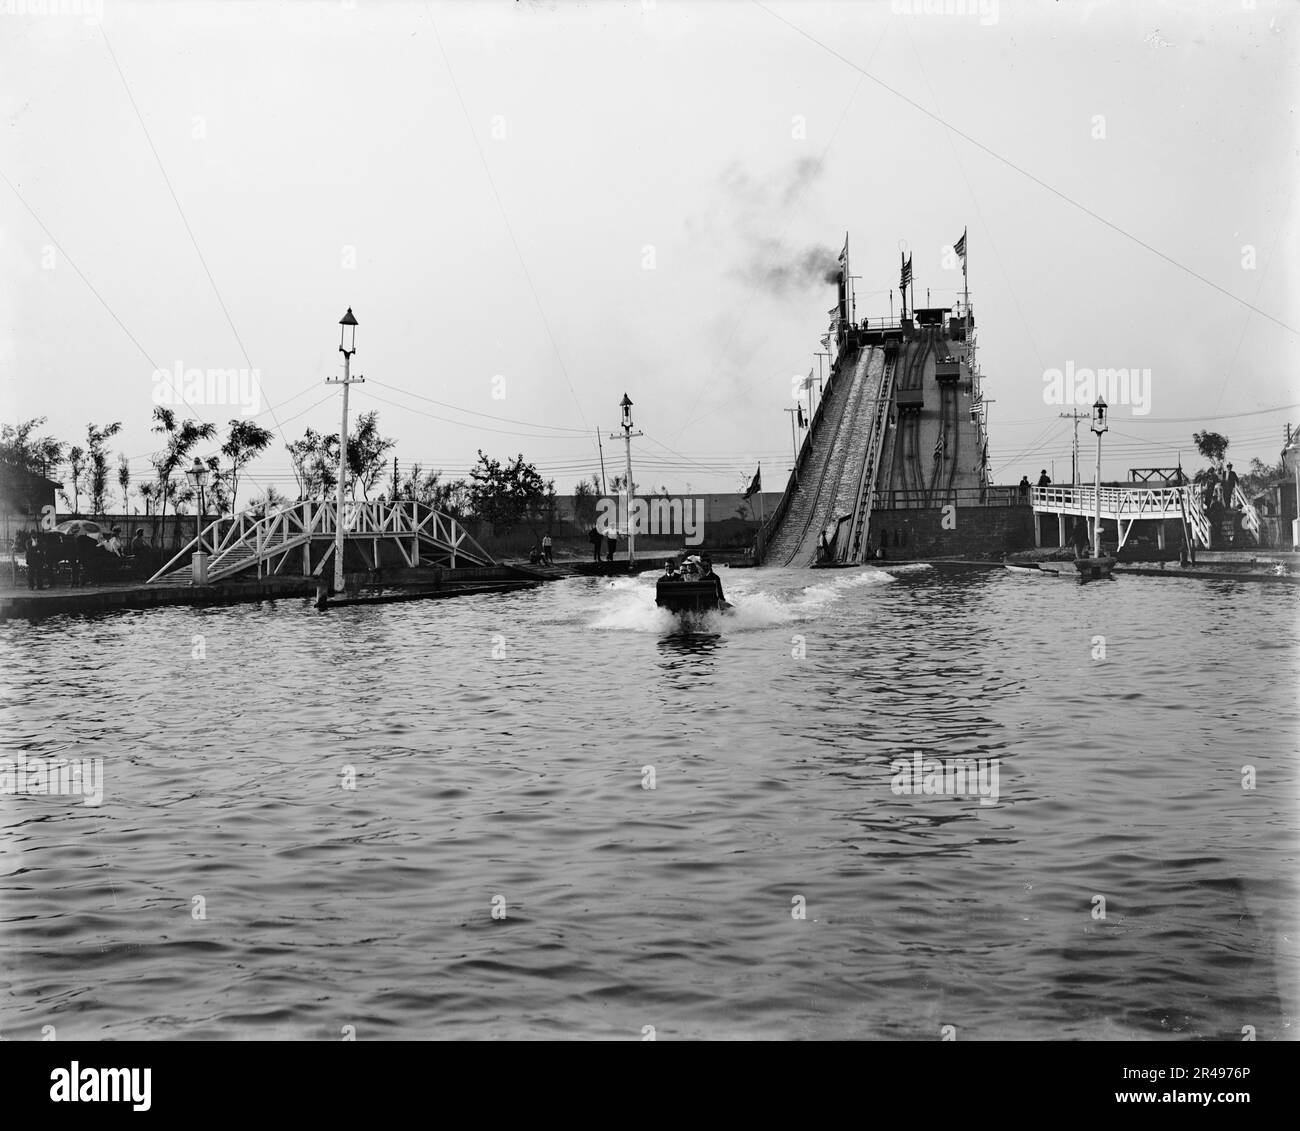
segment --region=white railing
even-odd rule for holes
[[[1260,524],[1258,511],[1250,502],[1242,490],[1240,484],[1234,485],[1233,503],[1242,510],[1242,525],[1259,541]]]
[[[1101,487],[1099,500],[1097,488],[1091,486],[1031,487],[1031,501],[1034,511],[1092,517],[1097,513],[1100,500],[1100,518],[1116,521],[1119,528],[1121,548],[1125,542],[1134,522],[1140,520],[1186,519],[1199,543],[1206,547],[1210,545],[1211,534],[1209,520],[1202,508],[1200,491],[1193,483],[1179,486],[1147,487]]]
[[[334,540],[337,528],[337,504],[331,500],[305,500],[286,505],[265,515],[252,511],[215,519],[148,580],[152,582],[185,565],[201,543],[209,552],[208,572],[210,577],[260,564],[274,554],[283,554],[314,541]],[[344,500],[343,528],[346,539],[408,540],[414,545],[422,541],[450,553],[453,561],[458,553],[476,564],[491,564],[492,560],[456,520],[423,504],[411,501],[375,502]],[[403,551],[403,557],[412,562],[412,557]]]
[[[1201,508],[1194,485],[1189,484],[1177,487],[1141,488],[1100,487],[1100,510],[1103,518],[1181,518],[1184,505],[1190,510]],[[1036,511],[1093,516],[1097,509],[1097,489],[1091,486],[1031,487],[1031,503]]]

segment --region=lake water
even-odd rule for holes
[[[3,756],[15,760],[102,758],[102,798],[0,794],[0,1036],[36,1040],[52,1024],[59,1039],[605,1037],[885,1038],[937,1040],[946,1025],[960,1038],[1237,1038],[1250,1025],[1264,1041],[1293,1035],[1297,997],[1297,596],[1282,586],[1130,577],[1087,585],[971,568],[903,566],[881,571],[722,571],[735,611],[683,634],[653,603],[653,579],[574,579],[515,594],[317,612],[306,600],[212,609],[170,608],[0,627],[5,677]],[[899,758],[931,763],[983,758],[985,795],[905,793]]]

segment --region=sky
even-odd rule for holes
[[[245,503],[267,486],[297,495],[285,441],[339,427],[339,319],[350,306],[358,319],[351,415],[375,409],[400,461],[463,477],[480,451],[499,459],[522,453],[564,494],[589,474],[620,471],[619,400],[633,400],[635,481],[674,493],[737,490],[761,461],[768,490],[783,482],[791,462],[791,378],[813,367],[836,295],[823,276],[848,236],[859,318],[888,316],[902,249],[913,255],[917,305],[949,305],[963,286],[951,246],[964,230],[995,481],[1069,468],[1072,429],[1045,376],[1065,367],[1150,370],[1146,403],[1113,404],[1102,476],[1119,479],[1133,466],[1200,466],[1190,436],[1203,427],[1225,433],[1239,470],[1255,456],[1276,463],[1287,422],[1300,423],[1297,201],[1297,4],[1254,0],[1174,3],[923,0],[842,3],[704,2],[155,2],[0,0],[0,420],[48,416],[47,433],[83,444],[87,423],[123,422],[114,444],[142,480],[161,439],[150,429],[160,370],[257,370],[257,396],[207,395],[189,411],[220,426],[252,415],[277,435],[240,494]]]

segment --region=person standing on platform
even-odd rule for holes
[[[553,564],[553,555],[552,551],[553,547],[551,534],[547,532],[542,539],[542,560],[548,564]]]
[[[1225,506],[1234,507],[1234,498],[1238,482],[1238,477],[1234,470],[1232,463],[1227,463],[1224,478],[1224,496]]]
[[[25,553],[27,581],[28,588],[34,590],[42,588],[42,575],[44,571],[45,563],[43,550],[37,533],[32,532],[22,536],[21,541],[22,547]]]
[[[615,527],[611,526],[606,527],[607,556],[606,561],[611,563],[614,559],[614,555],[617,547],[617,532]]]
[[[1080,558],[1088,556],[1090,552],[1090,543],[1087,520],[1080,517],[1075,520],[1073,532],[1073,542],[1076,558]]]
[[[1050,486],[1052,481],[1048,475],[1046,469],[1042,469],[1037,484],[1038,487],[1043,488]]]
[[[593,525],[589,531],[588,538],[593,547],[594,559],[598,563],[601,559],[601,554],[602,544],[604,540],[600,532],[597,527]]]

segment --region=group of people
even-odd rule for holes
[[[716,576],[713,571],[711,558],[708,554],[696,555],[692,554],[687,556],[679,563],[676,558],[667,559],[665,563],[665,577],[673,579],[690,580],[707,580]]]
[[[543,536],[539,545],[535,545],[530,552],[529,559],[531,564],[554,564],[552,537],[549,532]]]
[[[606,549],[606,561],[613,562],[617,544],[617,530],[611,526],[607,526],[603,532],[593,525],[588,532],[588,540],[593,545],[594,558],[597,562],[601,561],[602,546]]]
[[[73,585],[95,578],[107,572],[115,572],[116,567],[109,568],[114,559],[133,564],[138,572],[152,569],[153,556],[143,528],[137,529],[131,542],[124,546],[120,527],[112,527],[108,535],[29,530],[19,533],[15,550],[25,558],[28,589],[34,590],[52,587],[60,564],[68,564]]]
[[[675,580],[712,583],[719,599],[723,598],[721,580],[714,571],[710,556],[706,554],[689,554],[665,560],[664,579]]]
[[[1234,507],[1234,498],[1239,481],[1231,463],[1224,463],[1221,458],[1211,469],[1211,473],[1202,481],[1202,502],[1206,509],[1215,504],[1228,508]]]

